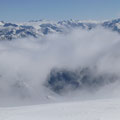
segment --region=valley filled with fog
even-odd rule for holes
[[[70,30],[66,33],[56,33],[48,34],[44,36],[37,38],[27,37],[29,38],[19,38],[11,40],[1,40],[0,43],[0,106],[15,106],[32,105],[46,103],[53,103],[57,102],[87,100],[96,99],[119,98],[120,86],[120,50],[120,38],[119,33],[98,26],[92,30],[88,30],[76,28]]]

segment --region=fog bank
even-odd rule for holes
[[[50,34],[44,37],[37,39],[30,38],[22,39],[17,39],[9,41],[0,41],[0,106],[15,105],[24,105],[31,104],[44,103],[58,101],[67,99],[74,97],[81,99],[82,98],[88,99],[93,97],[96,98],[115,97],[119,97],[120,86],[119,82],[120,74],[120,35],[117,33],[101,28],[97,28],[92,30],[88,31],[87,30],[75,29],[70,32],[66,34]],[[62,95],[58,94],[48,87],[45,86],[46,81],[47,81],[51,71],[51,70],[55,68],[60,69],[65,69],[74,71],[80,68],[90,68],[90,70],[94,76],[105,75],[115,76],[114,81],[110,82],[110,81],[106,84],[102,86],[98,89],[93,89],[89,91],[77,89],[72,92],[72,90],[68,89],[67,94]]]

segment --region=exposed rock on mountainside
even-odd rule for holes
[[[102,26],[103,27],[111,30],[116,31],[119,33],[120,33],[120,19],[116,19],[114,20],[102,22],[91,22],[75,20],[71,20],[55,22],[48,21],[42,20],[36,21],[32,21],[24,23],[8,23],[1,21],[0,24],[0,40],[9,40],[19,38],[32,37],[39,38],[41,36],[48,35],[46,34],[53,33],[63,33],[67,30],[69,30],[75,28],[79,28],[83,29],[90,30],[98,26]]]

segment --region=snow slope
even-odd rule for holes
[[[45,104],[33,106],[22,107],[4,108],[0,108],[0,120],[120,120],[120,100],[118,99],[104,99],[106,100],[101,100],[83,101],[79,102],[63,103],[49,104]]]

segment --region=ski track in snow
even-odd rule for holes
[[[73,102],[64,103],[48,104],[44,104],[32,106],[15,107],[11,108],[0,108],[0,120],[120,120],[120,99],[107,99],[103,100],[93,100],[89,101]]]

